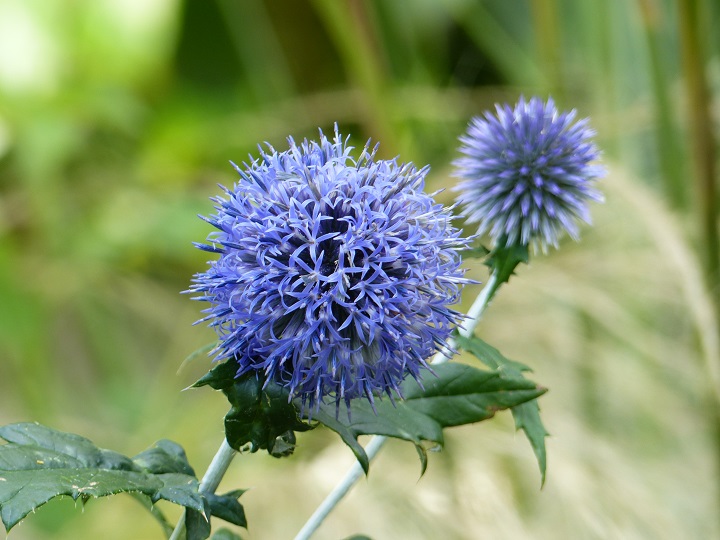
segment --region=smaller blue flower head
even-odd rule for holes
[[[260,150],[260,159],[236,168],[241,177],[232,190],[224,189],[228,198],[215,198],[217,214],[205,219],[217,229],[200,248],[220,255],[205,272],[196,275],[191,290],[200,294],[195,298],[209,303],[205,318],[217,331],[220,341],[215,351],[219,359],[234,359],[238,365],[237,375],[254,372],[289,389],[290,395],[313,407],[327,399],[348,403],[352,398],[399,394],[399,385],[406,376],[418,377],[428,358],[447,343],[448,337],[463,316],[448,307],[457,302],[465,280],[458,251],[468,244],[451,222],[451,213],[422,191],[427,168],[416,170],[412,164],[398,165],[395,160],[374,160],[375,150],[366,146],[357,160],[336,130],[332,143],[320,132],[320,142],[289,143],[288,151]]]
[[[462,158],[455,160],[456,176],[462,179],[455,190],[460,192],[457,199],[462,208],[462,213],[470,222],[479,224],[478,234],[489,234],[495,244],[507,246],[515,244],[530,245],[545,252],[549,246],[557,247],[559,239],[565,231],[575,240],[579,236],[578,221],[590,223],[588,201],[602,201],[602,196],[595,188],[596,180],[605,174],[601,166],[595,165],[599,152],[592,139],[595,133],[587,126],[587,119],[574,122],[576,112],[559,113],[551,99],[544,103],[536,97],[527,102],[522,97],[514,109],[507,105],[496,105],[497,116],[486,113],[484,118],[473,117],[466,134],[460,137]]]

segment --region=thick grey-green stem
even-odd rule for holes
[[[200,493],[214,493],[237,452],[230,447],[224,437],[222,443],[206,472],[201,481],[199,487]],[[170,537],[170,540],[180,540],[185,538],[185,519],[186,513],[183,513],[175,529]]]

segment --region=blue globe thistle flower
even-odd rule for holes
[[[253,371],[288,388],[292,397],[298,396],[313,408],[329,396],[338,404],[364,395],[372,404],[375,394],[399,395],[399,384],[408,374],[417,379],[428,358],[443,345],[463,316],[448,307],[458,301],[464,280],[458,250],[467,247],[467,241],[451,223],[452,215],[422,190],[428,167],[418,170],[411,164],[397,164],[395,160],[375,160],[375,150],[366,145],[359,159],[354,159],[336,129],[332,143],[320,131],[320,143],[304,141],[299,147],[290,137],[288,151],[260,150],[260,159],[238,168],[240,179],[232,190],[224,188],[227,198],[215,198],[217,214],[205,220],[220,230],[208,236],[209,244],[196,246],[221,256],[195,277],[190,291],[201,293],[196,299],[211,303],[205,318],[220,336],[216,358],[237,360],[237,376]]]
[[[602,167],[592,164],[600,154],[592,139],[596,133],[588,127],[587,118],[575,122],[576,110],[560,114],[551,98],[545,103],[536,97],[527,102],[522,97],[513,110],[507,105],[496,105],[497,116],[486,113],[484,118],[473,118],[466,133],[460,138],[463,157],[453,162],[457,169],[456,176],[462,179],[456,188],[463,215],[472,223],[479,223],[478,234],[488,233],[496,245],[509,246],[515,244],[531,245],[545,252],[550,245],[556,247],[564,230],[574,239],[579,238],[578,221],[590,223],[588,201],[602,201],[602,196],[595,188],[595,181],[604,174]]]

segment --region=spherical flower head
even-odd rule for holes
[[[237,360],[238,376],[252,371],[283,386],[312,407],[328,399],[337,403],[363,396],[372,401],[377,394],[398,395],[399,383],[408,375],[417,378],[429,357],[444,344],[462,316],[448,307],[458,301],[464,280],[458,250],[468,246],[452,223],[452,215],[422,190],[427,168],[416,170],[412,164],[397,164],[395,160],[375,160],[375,150],[366,146],[357,160],[336,129],[332,143],[320,131],[320,142],[289,143],[288,151],[260,150],[260,158],[237,169],[241,177],[232,190],[224,188],[228,198],[215,198],[217,214],[205,219],[217,229],[200,248],[220,255],[205,272],[196,275],[190,290],[201,294],[196,298],[210,303],[206,318],[219,334],[217,357]]]
[[[578,222],[590,223],[588,201],[602,201],[602,196],[595,188],[596,180],[605,174],[601,166],[595,165],[599,152],[592,139],[595,134],[588,126],[587,119],[575,121],[576,111],[560,114],[551,98],[545,103],[536,97],[527,102],[522,97],[514,109],[507,105],[496,105],[496,117],[487,112],[483,118],[473,118],[466,133],[460,138],[463,157],[453,162],[457,169],[456,176],[462,179],[456,188],[463,215],[472,223],[479,223],[479,234],[489,234],[495,245],[508,246],[516,244],[530,245],[545,252],[549,246],[557,247],[559,239],[565,231],[575,240],[579,234]]]

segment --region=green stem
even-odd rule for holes
[[[494,16],[489,2],[446,2],[452,16],[459,25],[501,72],[506,79],[514,84],[530,87],[547,87],[547,79],[545,74],[522,46],[500,21]]]
[[[706,285],[711,297],[716,316],[720,321],[720,246],[717,226],[718,208],[715,165],[716,161],[716,143],[713,130],[710,91],[705,67],[707,58],[703,46],[702,38],[706,36],[701,9],[703,3],[699,0],[678,0],[680,37],[689,111],[689,123],[695,168],[696,188],[703,249],[703,257]],[[715,433],[716,459],[716,470],[720,470],[720,402],[714,397],[708,419]],[[720,327],[712,329],[720,335]]]
[[[554,0],[531,0],[531,9],[535,43],[539,62],[546,77],[550,93],[561,100],[564,86],[562,82],[560,54],[562,50],[560,43],[560,34],[558,26],[558,2]]]
[[[308,540],[320,526],[324,520],[335,508],[362,475],[362,468],[356,461],[342,479],[314,512],[296,536],[294,540]],[[464,324],[459,331],[460,335],[464,337],[471,337],[480,319],[500,285],[497,271],[493,271],[488,281],[469,310]],[[372,460],[379,452],[386,441],[387,437],[375,435],[365,448],[368,460]],[[447,362],[450,358],[451,352],[455,345],[455,340],[451,338],[446,346],[433,357],[431,364],[437,365]]]
[[[705,270],[710,290],[718,307],[718,286],[720,282],[720,252],[717,225],[718,208],[715,172],[715,140],[712,124],[711,102],[708,82],[705,70],[706,56],[700,39],[704,34],[701,27],[700,1],[696,0],[679,0],[680,32],[682,47],[682,54],[689,108],[689,120],[696,172],[697,190],[697,199],[699,204],[700,224],[703,237]]]
[[[652,0],[640,0],[638,7],[643,21],[648,51],[650,72],[653,93],[656,124],[655,134],[661,173],[666,197],[670,205],[678,209],[686,209],[687,203],[686,177],[683,164],[685,161],[679,140],[678,131],[673,114],[670,79],[666,73],[667,67],[666,59],[661,48],[661,23],[662,17],[661,8]]]
[[[327,496],[298,533],[294,540],[306,540],[314,533],[324,520],[332,511],[362,475],[363,470],[360,464],[356,461],[347,472],[345,477],[336,486],[331,493]],[[365,448],[365,452],[369,461],[375,457],[388,438],[384,436],[374,436]]]
[[[214,493],[237,452],[229,446],[224,437],[222,443],[201,481],[199,487],[199,493]],[[186,512],[184,512],[170,537],[170,540],[180,540],[185,538],[185,522]]]
[[[312,0],[316,13],[323,23],[330,37],[333,41],[351,82],[362,90],[363,109],[360,115],[375,134],[377,140],[382,140],[384,151],[392,153],[397,152],[400,144],[396,136],[396,130],[392,128],[393,114],[389,102],[387,90],[388,84],[382,47],[378,45],[380,39],[373,25],[370,4],[358,0]]]

